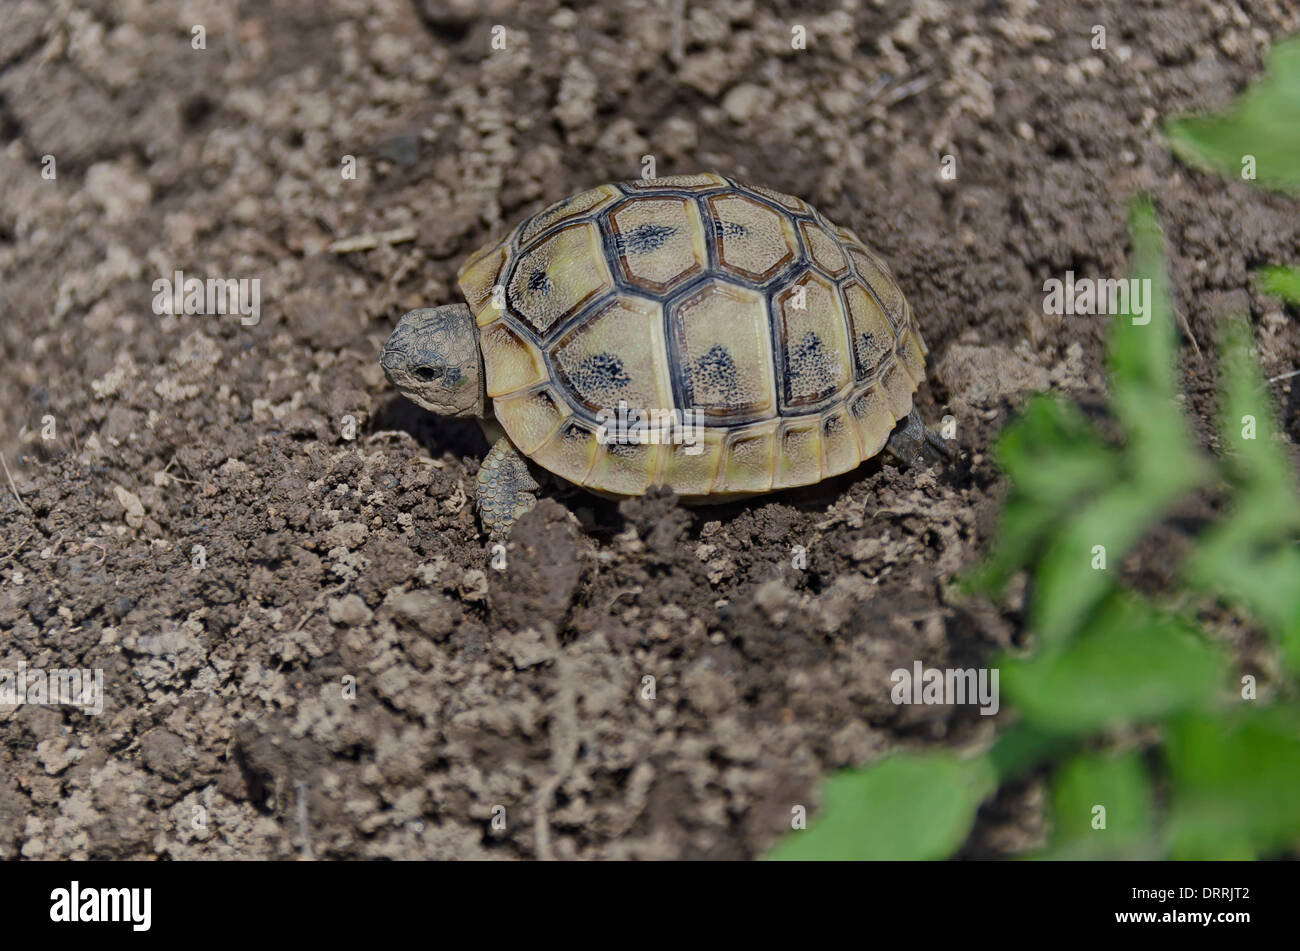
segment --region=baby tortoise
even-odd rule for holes
[[[387,377],[409,400],[440,415],[478,417],[494,443],[478,475],[477,504],[487,530],[498,536],[535,503],[538,489],[524,458],[579,486],[612,497],[636,496],[657,484],[669,485],[685,502],[719,502],[812,483],[848,471],[885,449],[905,463],[951,454],[942,440],[925,428],[913,407],[913,394],[924,376],[926,348],[913,315],[888,266],[851,231],[835,226],[799,198],[707,173],[603,185],[561,201],[522,222],[507,239],[479,250],[457,275],[466,302],[404,314],[380,356]],[[641,413],[695,410],[693,438],[650,441],[609,436],[619,405]]]

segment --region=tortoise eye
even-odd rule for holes
[[[413,371],[414,375],[420,380],[424,382],[430,382],[436,379],[442,375],[442,368],[438,368],[427,366],[420,366]]]

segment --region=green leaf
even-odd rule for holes
[[[1141,282],[1146,308],[1130,297],[1128,313],[1117,316],[1107,353],[1112,382],[1111,403],[1127,442],[1122,451],[1106,446],[1074,407],[1056,398],[1037,397],[1029,402],[1022,417],[1000,437],[994,455],[1013,484],[992,555],[966,580],[966,589],[997,593],[1016,571],[1036,563],[1036,589],[1030,612],[1031,625],[1046,646],[1061,645],[1082,626],[1089,612],[1114,590],[1117,563],[1170,506],[1202,479],[1205,469],[1178,403],[1177,344],[1165,266],[1163,237],[1149,197],[1135,200],[1129,214],[1133,245],[1131,273]],[[1106,568],[1093,567],[1104,557]]]
[[[994,771],[986,758],[960,759],[948,753],[900,753],[863,769],[839,773],[826,782],[822,812],[808,829],[791,832],[767,857],[779,860],[915,860],[947,858],[968,836],[979,804],[995,787]]]
[[[1019,708],[1026,721],[1043,731],[1064,734],[1080,734],[1128,724],[1148,722],[1177,711],[1209,706],[1219,695],[1224,669],[1223,655],[1179,619],[1163,614],[1132,595],[1116,595],[1105,602],[1092,616],[1085,630],[1058,651],[1041,650],[1028,659],[1004,658],[998,663],[1003,699]]]
[[[1049,848],[1039,857],[1057,859],[1130,859],[1158,857],[1151,786],[1140,752],[1130,750],[1117,753],[1086,753],[1077,755],[1057,771],[1052,778],[1052,804],[1053,826]]]
[[[1114,590],[1118,561],[1159,517],[1170,502],[1161,487],[1149,482],[1125,484],[1080,507],[1079,513],[1059,524],[1056,536],[1040,560],[1036,572],[1036,588],[1030,612],[1030,625],[1049,651],[1064,643],[1084,626],[1088,614]],[[1105,568],[1093,568],[1094,560],[1105,556]]]
[[[1243,318],[1225,322],[1222,334],[1220,369],[1220,426],[1227,445],[1233,453],[1231,468],[1234,483],[1249,491],[1263,491],[1272,496],[1271,502],[1285,504],[1290,515],[1287,525],[1295,526],[1300,519],[1300,508],[1294,493],[1295,479],[1287,456],[1278,441],[1278,432],[1267,389],[1252,352],[1252,343],[1248,320]],[[1247,428],[1248,416],[1254,420],[1253,433]]]
[[[1131,275],[1149,288],[1147,313],[1139,316],[1130,300],[1129,313],[1117,318],[1109,340],[1108,361],[1111,373],[1111,405],[1124,430],[1131,458],[1131,477],[1137,480],[1174,480],[1151,498],[1175,497],[1194,485],[1202,470],[1179,400],[1177,335],[1164,258],[1164,238],[1149,198],[1142,195],[1130,207],[1130,228],[1133,245]]]
[[[1020,417],[1005,429],[994,450],[994,456],[1013,482],[994,547],[987,560],[964,580],[967,589],[993,594],[1001,590],[1013,573],[1031,564],[1059,521],[1082,495],[1117,481],[1120,469],[1117,453],[1102,443],[1097,433],[1075,407],[1055,397],[1040,395],[1029,399]]]
[[[1130,204],[1129,225],[1132,247],[1129,271],[1132,277],[1151,285],[1141,293],[1148,305],[1143,313],[1139,312],[1136,297],[1130,299],[1126,313],[1116,316],[1108,342],[1108,362],[1111,373],[1112,395],[1132,394],[1131,399],[1160,398],[1173,401],[1178,393],[1176,335],[1164,256],[1164,238],[1150,197],[1142,194]],[[1145,430],[1152,407],[1120,406],[1122,421]]]
[[[1056,733],[1045,732],[1028,723],[1022,722],[1001,732],[987,755],[1000,784],[1018,778],[1044,762],[1055,758],[1077,745],[1074,740]]]
[[[1169,827],[1174,859],[1230,859],[1277,855],[1300,849],[1300,708],[1285,706],[1246,709],[1228,716],[1197,714],[1181,717],[1170,726],[1165,746],[1172,787]]]
[[[1166,123],[1165,130],[1175,154],[1190,164],[1216,171],[1224,176],[1240,180],[1243,173],[1243,160],[1248,155],[1254,157],[1257,181],[1265,187],[1300,193],[1300,87],[1300,36],[1275,44],[1269,58],[1266,76],[1240,96],[1225,113],[1175,119]]]
[[[1259,532],[1252,529],[1241,512],[1227,522],[1211,531],[1194,552],[1186,567],[1187,579],[1193,584],[1246,608],[1279,642],[1286,668],[1293,676],[1300,673],[1300,584],[1300,552],[1286,544],[1276,544],[1266,547]]]
[[[1036,572],[1037,589],[1031,612],[1031,626],[1048,647],[1062,643],[1081,627],[1088,613],[1114,590],[1115,571],[1122,557],[1165,512],[1203,477],[1204,465],[1194,446],[1178,401],[1177,348],[1164,257],[1163,237],[1149,198],[1135,200],[1129,216],[1133,243],[1132,275],[1149,289],[1147,313],[1141,315],[1130,299],[1130,312],[1117,318],[1111,334],[1108,357],[1111,374],[1111,406],[1124,431],[1127,446],[1120,457],[1120,478],[1097,486],[1098,494],[1061,523]],[[1098,553],[1106,559],[1106,569],[1093,567]]]
[[[1257,273],[1263,290],[1270,295],[1278,297],[1291,304],[1300,304],[1300,268],[1275,266],[1258,269]]]
[[[1300,522],[1300,502],[1289,460],[1276,434],[1276,425],[1262,377],[1251,354],[1249,326],[1243,319],[1225,324],[1220,365],[1222,399],[1220,425],[1226,447],[1231,453],[1223,468],[1234,493],[1232,510],[1226,517],[1207,532],[1189,556],[1183,572],[1191,585],[1245,608],[1279,641],[1288,670],[1300,673]]]
[[[1111,457],[1112,450],[1102,442],[1095,429],[1083,417],[1076,407],[1055,396],[1037,395],[1028,400],[1020,417],[1003,431],[994,450],[995,458],[1014,482],[1017,492],[1038,503],[1056,508],[1067,506],[1080,494],[1114,479],[1118,474],[1117,461]]]

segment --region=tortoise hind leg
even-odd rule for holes
[[[536,504],[539,486],[530,473],[524,458],[506,437],[497,440],[484,460],[478,474],[476,503],[483,523],[493,537],[508,535],[513,523]]]
[[[935,463],[940,461],[951,462],[956,458],[956,451],[939,434],[924,425],[914,407],[906,418],[899,424],[887,441],[886,450],[902,464],[906,466]]]

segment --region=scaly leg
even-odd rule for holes
[[[497,440],[484,460],[477,477],[477,506],[483,523],[493,537],[508,535],[513,522],[536,504],[538,485],[529,472],[525,459],[506,437]]]
[[[951,463],[956,457],[955,448],[949,445],[947,441],[923,424],[918,413],[913,409],[908,416],[890,437],[886,445],[886,450],[905,466],[931,463],[943,460]]]

